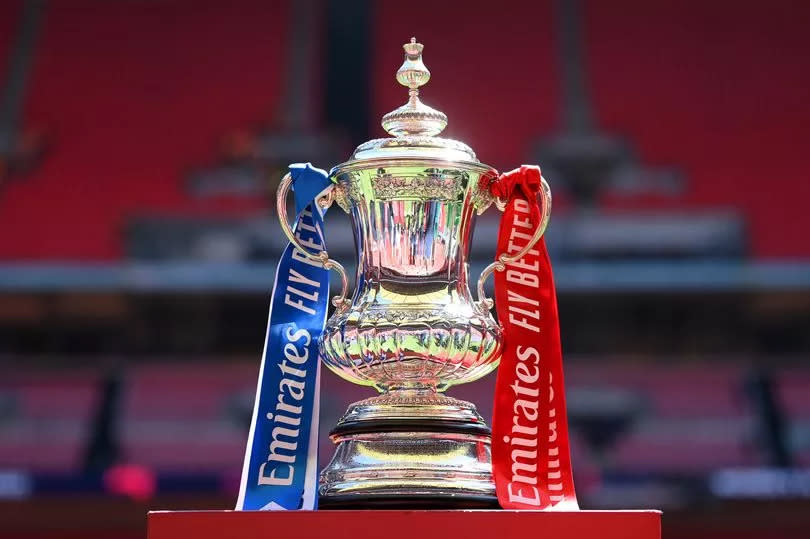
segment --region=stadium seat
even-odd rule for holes
[[[90,431],[91,423],[98,399],[98,376],[90,371],[73,370],[69,372],[56,372],[6,368],[0,375],[0,469],[15,469],[38,472],[61,473],[71,473],[81,469]]]
[[[221,472],[239,469],[244,453],[251,408],[251,399],[245,404],[242,400],[245,393],[251,395],[255,388],[257,365],[245,362],[197,364],[175,363],[138,366],[130,371],[123,401],[121,420],[122,460],[129,464],[145,465],[160,471],[188,472],[193,471]]]

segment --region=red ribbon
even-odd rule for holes
[[[492,448],[493,474],[500,505],[505,509],[577,509],[570,458],[557,304],[551,266],[545,244],[542,238],[522,259],[507,265],[505,271],[495,273],[496,301],[499,321],[503,329],[505,345],[497,377],[494,410]],[[541,173],[538,167],[525,165],[499,177],[490,187],[491,194],[508,201],[500,226],[497,256],[515,254],[527,245],[542,220],[536,194],[541,190]]]

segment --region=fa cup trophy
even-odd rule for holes
[[[404,46],[405,60],[395,77],[408,90],[408,103],[382,117],[382,126],[391,136],[362,143],[347,161],[330,170],[326,188],[316,187],[312,205],[304,213],[318,220],[290,227],[286,197],[293,186],[297,200],[307,181],[288,174],[278,188],[277,205],[281,226],[292,247],[292,257],[324,272],[331,268],[340,274],[343,290],[333,299],[334,311],[316,341],[318,356],[329,369],[347,381],[375,388],[379,394],[351,405],[329,435],[337,447],[329,465],[319,475],[318,496],[322,507],[494,507],[500,498],[528,508],[544,507],[564,499],[554,479],[564,474],[568,447],[559,448],[558,434],[566,438],[560,375],[546,365],[545,348],[559,355],[557,328],[540,331],[540,319],[556,322],[556,303],[546,312],[532,294],[543,288],[541,270],[545,250],[540,241],[549,219],[552,196],[537,167],[523,167],[507,178],[479,160],[467,144],[438,136],[448,123],[446,115],[422,103],[418,94],[431,76],[422,59],[423,45],[413,39]],[[243,477],[243,492],[255,485],[278,485],[294,479],[293,458],[282,452],[303,440],[298,394],[279,392],[273,414],[272,437],[265,435],[258,480]],[[515,356],[508,373],[499,375],[496,403],[496,444],[503,444],[503,489],[493,473],[492,432],[473,404],[444,395],[445,389],[476,380],[493,371],[509,355]],[[323,245],[321,213],[334,202],[350,215],[357,252],[356,286],[349,300],[347,275],[341,263],[330,258]],[[484,270],[477,283],[477,300],[471,292],[468,261],[475,219],[493,204],[505,212],[497,259]],[[285,331],[284,355],[300,367],[281,366],[281,371],[303,373],[307,355],[295,346],[309,343],[309,332],[296,343],[296,325]],[[317,279],[294,273],[285,304],[302,311],[306,299],[320,299],[317,293],[302,288]],[[500,325],[489,312],[494,303],[484,295],[484,280],[495,272]],[[257,429],[265,414],[258,402],[252,429]],[[244,508],[265,508],[264,501]],[[529,339],[522,342],[519,332],[526,331]],[[498,432],[498,413],[505,417]],[[506,287],[498,289],[501,276]]]

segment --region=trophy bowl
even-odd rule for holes
[[[334,176],[340,189],[346,193],[358,254],[357,286],[350,305],[337,311],[328,321],[320,343],[321,358],[330,369],[348,381],[373,386],[386,393],[409,390],[441,391],[454,384],[472,381],[490,372],[498,365],[501,331],[488,310],[480,307],[472,298],[468,285],[468,257],[475,213],[487,205],[474,193],[494,178],[494,170],[473,163],[453,164],[424,160],[403,164],[374,161],[338,167]]]

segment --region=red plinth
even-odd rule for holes
[[[151,512],[148,517],[148,539],[286,539],[473,539],[477,538],[496,539],[660,539],[660,511],[589,511],[567,512],[493,511],[331,511],[319,511],[261,512],[257,511],[207,511]]]

